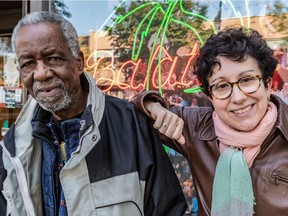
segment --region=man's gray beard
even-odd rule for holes
[[[71,105],[72,101],[71,97],[69,96],[67,91],[66,90],[62,96],[61,95],[61,100],[57,103],[53,102],[54,100],[54,98],[52,97],[38,98],[37,95],[35,98],[37,102],[38,100],[39,105],[45,110],[51,112],[51,113],[56,112],[58,111],[67,109]]]
[[[43,109],[53,113],[54,112],[67,109],[72,103],[72,98],[71,96],[65,88],[64,82],[61,79],[54,77],[53,78],[45,82],[35,82],[33,85],[33,92],[35,93],[40,88],[41,84],[42,86],[49,85],[49,83],[57,83],[60,87],[61,85],[62,93],[63,91],[62,95],[59,95],[51,97],[38,97],[36,94],[35,99]],[[55,100],[57,100],[56,104],[55,101]]]

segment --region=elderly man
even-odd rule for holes
[[[88,216],[92,215],[121,216],[136,215],[173,216],[182,215],[186,208],[186,203],[177,178],[165,152],[159,143],[159,139],[150,121],[135,110],[133,106],[126,101],[103,94],[97,87],[94,80],[83,71],[84,65],[83,53],[80,51],[77,34],[73,26],[69,22],[59,15],[48,12],[35,12],[25,16],[15,27],[12,37],[12,45],[17,55],[21,77],[31,96],[24,106],[15,123],[5,136],[0,148],[0,215],[27,215],[31,216],[78,215]]]

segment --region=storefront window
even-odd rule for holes
[[[270,0],[240,0],[190,1],[185,0],[162,1],[64,1],[67,6],[67,10],[71,13],[70,21],[75,25],[80,37],[81,46],[86,58],[86,69],[94,78],[99,87],[108,94],[127,99],[143,89],[150,89],[157,90],[173,102],[183,106],[209,106],[209,102],[199,87],[199,83],[193,73],[193,63],[198,50],[209,36],[230,25],[240,25],[258,30],[263,36],[279,61],[273,84],[274,92],[288,102],[288,65],[287,61],[288,35],[287,24],[288,12],[285,0],[274,1]],[[198,212],[194,198],[193,181],[190,175],[188,166],[182,156],[172,150],[167,149],[187,197],[190,212]]]
[[[273,50],[275,56],[279,62],[273,78],[273,93],[279,96],[288,104],[288,58],[287,54],[288,42],[288,30],[287,26],[288,12],[286,0],[187,0],[134,0],[92,0],[88,1],[72,0],[50,0],[49,8],[47,1],[10,1],[6,4],[1,3],[0,14],[0,115],[1,140],[7,130],[15,120],[25,102],[26,90],[22,87],[16,65],[16,58],[11,49],[11,36],[13,27],[22,16],[30,10],[44,10],[49,9],[61,14],[70,20],[78,32],[82,51],[85,57],[85,70],[93,76],[98,86],[106,93],[127,100],[144,89],[148,90],[152,89],[158,91],[169,100],[182,106],[210,106],[209,100],[201,91],[198,81],[193,73],[193,63],[199,49],[210,35],[219,31],[230,25],[240,25],[258,30]],[[195,214],[197,210],[197,204],[193,187],[193,183],[187,162],[182,155],[170,149],[166,148],[186,195],[190,214]]]
[[[0,74],[0,130],[1,128],[0,140],[15,120],[19,113],[23,104],[23,91],[19,75],[16,64],[16,59],[15,55],[12,51],[11,46],[11,36],[13,27],[18,21],[22,16],[22,1],[14,1],[10,2],[1,2],[0,13]]]
[[[279,55],[279,60],[285,72],[280,71],[281,82],[278,88],[282,89],[283,84],[288,81],[288,77],[285,75],[287,63],[287,40],[288,32],[285,25],[287,18],[287,12],[285,8],[285,1],[262,1],[258,0],[248,1],[188,1],[177,0],[173,1],[65,1],[67,11],[71,14],[70,21],[75,25],[80,37],[81,46],[86,58],[86,70],[93,75],[99,87],[106,92],[127,99],[143,89],[153,89],[175,101],[186,106],[207,104],[204,96],[199,93],[197,88],[198,84],[196,78],[193,74],[193,62],[198,49],[210,35],[230,25],[240,25],[258,30],[266,40],[270,47],[275,50],[275,55]]]

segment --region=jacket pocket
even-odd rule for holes
[[[126,216],[130,215],[137,216],[143,216],[139,207],[137,204],[131,201],[128,200],[124,201],[124,199],[122,203],[118,202],[113,203],[113,202],[110,203],[105,206],[97,206],[95,210],[96,210],[96,215],[103,216]]]
[[[288,186],[288,174],[287,172],[279,171],[274,171],[272,174],[272,178],[274,179],[276,187],[277,186],[281,184],[287,184]]]
[[[94,200],[96,215],[103,216],[121,216],[125,215],[142,216],[144,215],[143,209],[144,203],[144,199],[145,183],[139,180],[138,174],[136,171],[135,173],[131,173],[117,176],[96,182],[91,184],[92,195]]]

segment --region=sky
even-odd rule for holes
[[[68,6],[68,10],[72,15],[72,16],[69,20],[76,28],[79,35],[87,35],[89,34],[89,30],[97,30],[108,20],[106,19],[110,20],[109,17],[113,11],[114,7],[114,6],[118,4],[118,0],[89,0],[91,1],[85,0],[64,0],[65,4]],[[111,21],[106,24],[109,25],[111,24]]]
[[[68,7],[68,11],[73,15],[69,19],[71,23],[75,26],[77,31],[79,35],[89,35],[89,30],[101,30],[104,25],[112,25],[111,21],[109,18],[112,14],[115,6],[121,1],[118,0],[63,0]],[[234,6],[236,11],[238,10],[242,16],[264,15],[267,11],[267,4],[271,4],[272,0],[231,0],[231,2],[228,0],[222,0],[222,19],[228,18],[235,17],[235,14],[231,7],[232,4]],[[198,0],[196,1],[204,2],[209,4],[208,16],[210,19],[214,19],[216,15],[219,8],[219,0]],[[249,13],[247,13],[247,9],[245,6],[245,1],[247,1],[249,5]],[[284,2],[288,0],[279,0]]]

